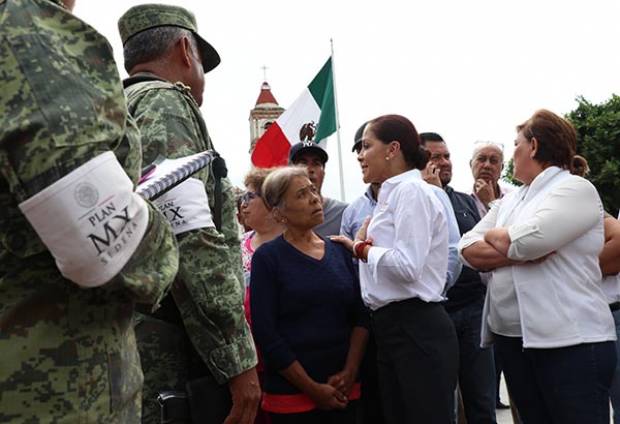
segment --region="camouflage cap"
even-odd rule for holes
[[[191,12],[181,7],[161,4],[143,4],[131,8],[121,16],[118,22],[118,27],[121,37],[123,45],[132,37],[141,32],[152,28],[164,26],[174,26],[186,29],[193,33],[198,44],[202,58],[202,62],[205,74],[217,66],[220,62],[220,57],[216,50],[204,39],[197,33],[197,25],[195,17]]]

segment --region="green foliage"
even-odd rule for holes
[[[516,186],[520,186],[523,184],[522,183],[514,178],[514,165],[513,160],[511,157],[504,169],[504,172],[502,178],[503,180],[512,184]]]
[[[599,192],[606,210],[616,217],[620,206],[620,97],[613,94],[610,99],[600,104],[593,104],[581,97],[577,98],[578,107],[566,116],[574,125],[578,134],[577,153],[585,157],[588,162],[591,171],[587,177],[595,186]]]
[[[611,99],[599,104],[592,104],[582,97],[577,97],[578,107],[565,116],[573,124],[577,131],[577,153],[587,159],[591,171],[587,177],[597,189],[603,202],[605,209],[616,217],[620,206],[620,96],[612,95]],[[513,184],[520,185],[513,177],[513,162],[511,158],[505,168],[503,179]]]

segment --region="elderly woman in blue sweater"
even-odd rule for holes
[[[275,171],[267,177],[262,187],[263,199],[278,221],[285,225],[285,231],[281,236],[264,244],[253,254],[250,286],[253,332],[258,346],[263,354],[266,368],[263,401],[263,409],[271,413],[273,424],[284,423],[355,423],[356,401],[360,396],[357,374],[367,339],[367,315],[360,296],[358,279],[354,270],[350,252],[341,245],[319,236],[312,229],[324,220],[320,197],[316,188],[310,181],[306,169],[299,167],[286,167]]]

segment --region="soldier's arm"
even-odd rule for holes
[[[244,315],[242,283],[238,278],[241,273],[241,266],[238,241],[234,250],[226,241],[226,237],[212,227],[189,231],[179,235],[180,264],[178,276],[173,288],[173,293],[192,343],[220,384],[255,366],[257,361],[252,338]],[[201,133],[200,125],[183,95],[175,90],[162,89],[151,92],[141,100],[133,112],[145,140],[149,145],[144,149],[151,155],[164,152],[167,157],[177,157],[197,152],[207,147],[202,139],[197,139]],[[195,176],[205,183],[210,203],[213,193],[210,186],[208,172],[202,172]],[[222,220],[230,226],[227,218]]]
[[[0,218],[1,227],[6,230],[0,238],[4,248],[15,256],[26,258],[48,250],[54,257],[59,270],[66,278],[83,287],[101,287],[105,290],[128,289],[144,301],[158,301],[176,274],[177,252],[170,228],[148,203],[142,208],[143,232],[132,234],[139,243],[128,248],[124,259],[114,264],[114,257],[122,245],[114,239],[122,232],[118,225],[125,217],[120,210],[110,215],[99,212],[96,207],[85,208],[76,221],[65,219],[68,214],[46,213],[51,185],[58,183],[71,187],[81,184],[79,177],[66,182],[69,174],[85,166],[92,160],[110,151],[117,162],[116,176],[127,183],[122,196],[131,196],[133,184],[141,166],[141,153],[136,131],[125,119],[127,113],[114,61],[104,62],[100,70],[102,79],[109,77],[107,90],[98,91],[90,86],[81,86],[79,100],[72,89],[81,81],[72,71],[58,76],[44,86],[53,96],[37,92],[26,77],[31,68],[19,67],[26,62],[41,69],[50,69],[49,56],[31,56],[29,52],[10,51],[1,44],[2,67],[16,83],[0,93],[0,109],[5,110],[0,119],[0,142],[1,196],[7,211],[6,220]],[[105,109],[82,107],[81,102],[85,102],[102,93],[106,95]],[[62,197],[54,201],[56,210],[78,211]],[[75,191],[73,199],[86,194],[84,205],[89,206],[97,187],[87,193]],[[84,219],[92,223],[92,231],[79,230],[77,222]],[[72,251],[53,240],[65,241],[76,246]],[[101,266],[101,258],[104,251],[108,257],[106,266]],[[70,243],[68,235],[56,236],[67,233],[74,234],[75,243]],[[26,214],[25,204],[33,206]],[[100,119],[105,115],[114,119]],[[53,97],[53,104],[46,101]],[[110,219],[118,226],[113,227]]]

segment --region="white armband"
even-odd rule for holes
[[[178,235],[191,230],[202,228],[215,227],[209,205],[204,183],[194,178],[190,178],[162,195],[153,202],[166,217],[171,224],[174,234]]]
[[[147,204],[141,197],[133,192],[133,184],[118,161],[114,153],[110,151],[96,157],[20,204],[19,207],[53,256],[62,275],[82,287],[95,287],[103,285],[118,274],[131,257],[140,243],[148,225],[149,213]]]

